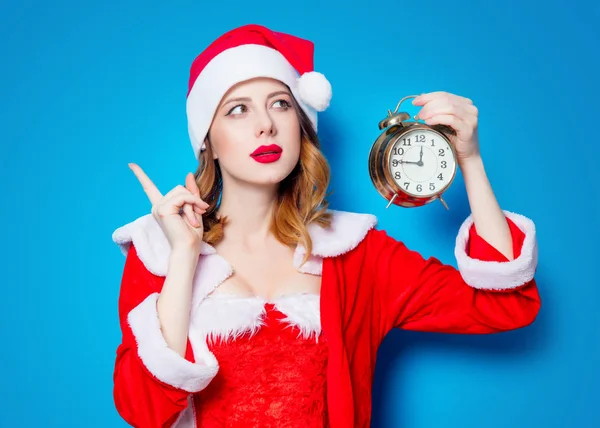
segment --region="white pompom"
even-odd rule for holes
[[[298,89],[299,97],[306,103],[319,112],[324,111],[329,105],[332,95],[332,88],[330,83],[322,73],[312,71],[303,74],[298,80]]]

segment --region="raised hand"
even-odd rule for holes
[[[448,136],[456,150],[458,163],[461,165],[464,160],[480,156],[478,132],[478,110],[470,99],[446,92],[440,91],[422,94],[413,100],[413,104],[417,106],[422,106],[417,116],[429,125],[445,125],[451,127],[457,134]]]
[[[200,198],[199,190],[191,173],[186,176],[186,186],[178,185],[163,196],[156,186],[138,165],[132,163],[128,165],[136,176],[141,184],[152,205],[152,214],[167,237],[172,249],[180,249],[191,250],[199,254],[203,235],[203,226],[202,217],[209,205]]]

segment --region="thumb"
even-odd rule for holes
[[[193,174],[191,172],[187,174],[186,179],[186,188],[193,194],[197,196],[200,196],[199,188],[198,187]]]
[[[186,179],[185,187],[194,195],[199,197],[199,189],[195,180],[194,176],[191,172],[187,174]],[[199,208],[195,206],[193,208],[193,212],[199,225],[202,225],[202,212],[198,212]],[[199,228],[200,226],[194,226],[194,228]]]

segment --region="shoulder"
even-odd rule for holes
[[[374,231],[377,224],[377,217],[371,214],[336,210],[328,210],[332,215],[332,219],[331,223],[328,227],[324,228],[317,225],[309,225],[308,229],[313,245],[313,254],[322,257],[334,257],[351,251],[364,241],[370,231]]]
[[[165,256],[171,251],[167,239],[159,225],[150,213],[136,219],[119,227],[113,232],[112,237],[113,242],[117,244],[122,253],[127,256],[132,243],[135,247],[136,251],[138,257],[149,271],[156,275],[165,275],[167,268],[167,261]]]
[[[169,256],[171,251],[169,242],[158,223],[151,214],[140,216],[140,217],[119,227],[113,232],[112,237],[113,242],[117,244],[122,253],[127,256],[132,244],[135,248],[137,257],[141,260],[145,267],[153,274],[159,276],[165,276],[167,272]],[[211,254],[215,252],[214,248],[204,242],[201,250],[201,254]]]
[[[349,252],[361,244],[377,224],[377,217],[371,214],[337,210],[328,210],[332,215],[331,224],[327,227],[322,227],[315,224],[309,225],[308,230],[313,244],[312,255],[319,257],[334,257]],[[170,246],[164,233],[157,222],[151,214],[146,214],[117,228],[112,235],[113,242],[117,244],[123,254],[127,255],[132,244],[135,248],[137,255],[147,269],[155,275],[165,276],[167,272]],[[200,254],[205,256],[215,253],[215,249],[207,243],[203,243]],[[300,257],[306,250],[299,244],[295,256]]]

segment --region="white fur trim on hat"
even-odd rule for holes
[[[316,72],[305,72],[298,80],[298,91],[302,100],[319,112],[324,111],[329,105],[332,95],[332,88],[330,83],[322,73]]]
[[[206,66],[196,79],[187,98],[186,107],[188,122],[188,130],[195,156],[198,158],[216,110],[226,92],[236,84],[257,77],[264,77],[276,79],[287,85],[316,130],[317,126],[317,109],[324,109],[328,103],[331,96],[331,86],[320,73],[310,72],[305,74],[300,78],[296,70],[278,50],[262,45],[247,44],[228,49],[215,56]]]

